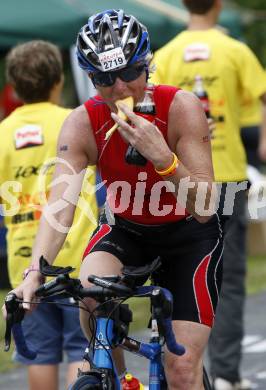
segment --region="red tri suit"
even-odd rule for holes
[[[172,222],[182,219],[187,215],[186,211],[177,204],[175,195],[167,189],[163,179],[156,172],[151,162],[147,162],[146,166],[129,165],[125,160],[125,156],[128,145],[117,131],[106,141],[105,138],[106,132],[113,126],[114,122],[111,116],[110,108],[104,102],[101,97],[97,96],[84,104],[88,112],[98,149],[98,164],[101,174],[103,180],[106,180],[108,204],[114,213],[128,220],[138,223],[151,225]],[[153,95],[156,109],[156,113],[152,119],[167,141],[168,117],[169,109],[172,101],[178,89],[174,87],[166,86],[154,86],[154,93]]]
[[[101,215],[99,225],[95,231],[84,253],[84,258],[92,252],[110,253],[121,261],[122,265],[135,266],[142,266],[153,261],[156,257],[160,256],[162,265],[153,277],[157,284],[168,289],[174,297],[172,319],[197,322],[212,327],[221,284],[222,272],[222,254],[223,244],[222,231],[219,216],[216,214],[205,223],[199,222],[178,205],[174,194],[167,191],[164,180],[155,172],[153,165],[149,162],[144,166],[130,165],[124,160],[128,146],[117,130],[106,142],[105,137],[106,133],[113,125],[110,109],[100,96],[91,99],[85,103],[98,149],[98,164],[102,177],[106,182],[108,189],[107,193],[109,206],[114,214],[114,222],[108,220],[108,214]],[[159,129],[167,142],[168,115],[169,108],[178,89],[168,86],[155,86],[153,90],[153,98],[156,109],[156,115],[148,117]]]

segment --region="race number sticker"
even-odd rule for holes
[[[105,72],[111,71],[122,66],[125,66],[127,63],[123,52],[121,47],[119,47],[99,54],[99,59],[102,67],[102,71]]]
[[[210,59],[211,54],[210,49],[210,47],[204,43],[195,43],[185,47],[184,52],[184,57],[183,57],[185,62],[201,61],[205,61]]]
[[[14,134],[14,141],[16,150],[34,146],[38,146],[43,144],[43,139],[42,128],[38,125],[30,124],[16,130]]]

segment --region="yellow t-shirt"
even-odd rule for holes
[[[216,121],[215,137],[212,144],[214,170],[216,180],[220,182],[233,181],[240,181],[246,179],[246,157],[240,137],[240,108],[241,98],[246,91],[252,99],[258,99],[266,90],[266,75],[258,60],[246,45],[229,37],[216,29],[201,31],[184,31],[155,53],[154,60],[156,71],[151,77],[151,81],[158,84],[166,84],[180,87],[186,90],[193,90],[194,80],[197,75],[201,76],[209,96],[211,114]]]
[[[37,230],[41,213],[41,205],[45,204],[51,182],[54,163],[49,159],[54,159],[56,155],[56,146],[59,133],[63,122],[71,110],[46,102],[26,105],[16,109],[12,114],[0,123],[1,142],[0,147],[0,180],[1,190],[0,194],[5,212],[4,220],[8,230],[7,237],[8,267],[11,284],[14,288],[21,282],[23,270],[28,267],[31,261],[32,246]],[[70,265],[76,268],[76,272],[71,275],[78,276],[82,255],[97,222],[98,212],[94,189],[95,181],[95,168],[88,168],[84,180],[80,198],[74,219],[73,226],[68,234],[63,247],[56,259],[54,264],[63,266]],[[50,163],[44,171],[42,165],[49,160]]]
[[[262,104],[260,100],[261,99],[253,99],[249,96],[246,93],[242,98],[241,104],[240,125],[241,127],[260,126],[262,122]]]

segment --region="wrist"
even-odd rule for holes
[[[173,175],[178,167],[179,163],[179,161],[175,153],[171,152],[171,157],[167,159],[167,163],[166,165],[166,160],[161,164],[157,164],[154,168],[157,174],[158,174],[163,177],[169,176]]]
[[[25,278],[38,279],[40,283],[44,283],[45,282],[45,278],[44,277],[41,273],[38,267],[33,264],[31,265],[23,271],[23,280],[27,279]]]
[[[161,157],[159,161],[155,162],[153,165],[155,170],[163,170],[171,164],[173,160],[173,155],[171,151],[169,151],[166,155]]]

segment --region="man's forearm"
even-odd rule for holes
[[[34,243],[32,253],[32,264],[37,267],[39,267],[39,260],[42,255],[51,265],[54,261],[63,245],[69,230],[72,224],[74,213],[74,209],[67,214],[61,213],[61,219],[60,216],[60,212],[53,224],[48,220],[47,216],[44,211],[42,216],[37,234]],[[69,216],[68,221],[62,219],[67,215]],[[72,209],[74,207],[68,206]]]
[[[177,199],[177,203],[191,214],[200,222],[207,222],[210,217],[215,213],[215,209],[217,194],[216,186],[210,177],[204,179],[197,176],[193,176],[185,166],[180,161],[176,171],[173,175],[162,177],[166,182],[169,191],[174,193]]]

